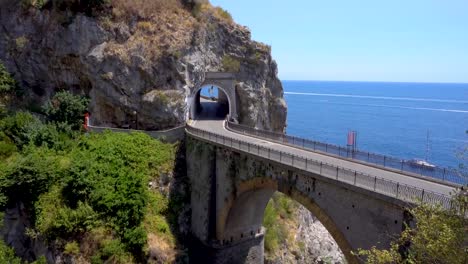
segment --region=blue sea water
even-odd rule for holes
[[[287,134],[339,145],[346,145],[346,137],[349,130],[357,131],[358,135],[357,145],[358,149],[406,159],[419,158],[423,159],[427,156],[429,162],[443,167],[456,167],[461,163],[457,155],[468,143],[468,84],[414,83],[357,82],[310,81],[283,81],[286,101],[288,105]],[[429,145],[429,152],[425,151]]]

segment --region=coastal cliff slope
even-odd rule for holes
[[[81,7],[79,1],[26,1],[0,0],[0,58],[26,91],[29,105],[37,105],[47,100],[58,90],[69,90],[89,96],[91,100],[90,112],[95,125],[122,126],[134,120],[134,110],[138,115],[138,127],[144,129],[164,129],[181,125],[186,121],[188,109],[187,99],[192,89],[202,82],[206,71],[228,71],[237,72],[236,89],[239,101],[239,121],[244,124],[281,132],[285,128],[286,110],[282,86],[277,76],[277,66],[271,55],[269,46],[252,40],[249,28],[235,24],[227,11],[211,6],[207,1],[155,0],[140,0],[132,1],[114,0],[98,8]],[[88,2],[107,2],[103,1],[83,1]]]

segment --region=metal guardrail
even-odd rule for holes
[[[423,166],[418,166],[407,161],[392,157],[358,150],[352,150],[345,147],[329,144],[297,137],[291,136],[285,134],[262,130],[260,130],[247,126],[236,124],[231,122],[227,122],[227,127],[232,130],[241,133],[247,134],[256,137],[267,139],[284,144],[308,150],[324,152],[336,156],[365,162],[386,168],[390,168],[402,172],[406,172],[423,176],[429,177],[447,182],[462,185],[468,185],[468,175],[465,175],[457,170],[437,167],[431,168]]]
[[[264,158],[283,164],[297,168],[301,170],[317,174],[332,179],[359,187],[368,190],[388,196],[396,198],[403,201],[417,204],[422,202],[436,205],[436,203],[447,209],[452,209],[452,199],[448,196],[416,187],[403,184],[356,171],[347,169],[289,153],[280,151],[267,147],[242,141],[237,139],[214,133],[187,125],[186,130],[188,134],[203,139]]]

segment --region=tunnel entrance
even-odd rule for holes
[[[191,111],[192,119],[199,120],[204,120],[210,119],[217,120],[221,120],[226,118],[230,111],[230,105],[229,99],[227,95],[223,90],[216,86],[212,85],[208,85],[200,88],[196,94],[193,102]]]

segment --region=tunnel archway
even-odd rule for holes
[[[357,263],[356,257],[351,254],[352,248],[342,232],[338,227],[330,216],[320,206],[307,196],[292,186],[283,184],[273,179],[258,178],[254,178],[241,183],[237,187],[237,195],[228,199],[226,205],[220,212],[217,223],[217,235],[220,240],[227,244],[237,240],[241,240],[245,237],[250,237],[264,233],[262,227],[265,209],[269,201],[275,192],[279,192],[302,205],[307,209],[315,216],[331,235],[344,255],[348,263]]]
[[[237,121],[238,115],[237,110],[236,87],[235,85],[236,81],[236,73],[216,72],[205,72],[204,78],[201,83],[197,84],[191,88],[191,93],[188,98],[188,103],[187,120],[197,118],[197,112],[199,105],[200,107],[199,101],[202,88],[212,86],[217,88],[220,93],[223,98],[220,99],[228,102],[228,112],[229,118],[233,121]]]
[[[231,107],[232,103],[229,94],[222,88],[216,85],[212,84],[206,84],[195,90],[190,109],[190,119],[196,120],[199,119],[225,119],[227,115],[231,115],[232,111]]]

